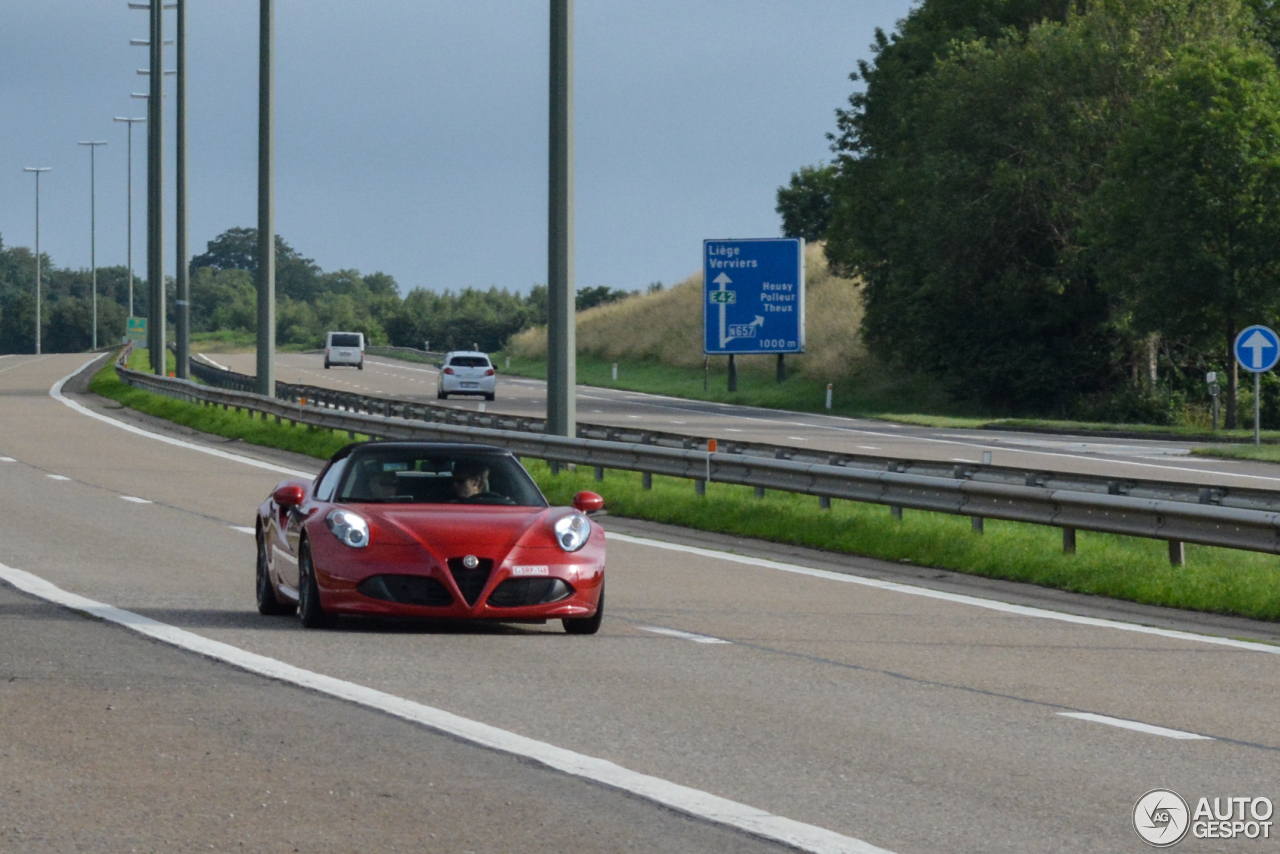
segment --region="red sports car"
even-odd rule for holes
[[[355,443],[338,452],[312,483],[285,480],[259,508],[256,525],[258,610],[265,615],[298,613],[306,628],[333,627],[339,614],[532,622],[560,619],[569,634],[594,634],[600,626],[604,603],[605,535],[586,515],[602,509],[604,499],[591,492],[577,493],[573,507],[551,507],[514,455],[490,446],[415,442]]]

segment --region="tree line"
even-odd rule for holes
[[[365,275],[353,268],[327,272],[276,235],[277,343],[320,348],[328,330],[359,331],[372,343],[421,348],[429,342],[433,350],[467,349],[500,350],[511,336],[527,328],[546,324],[547,296],[545,285],[534,285],[527,294],[498,288],[435,292],[416,288],[402,298],[395,278],[380,272]],[[232,331],[252,335],[257,330],[256,228],[231,228],[214,239],[190,263],[190,328],[194,334]],[[42,350],[46,352],[77,352],[89,349],[92,339],[91,270],[58,269],[45,254],[42,258]],[[28,353],[34,350],[35,310],[35,257],[27,247],[6,247],[0,239],[0,353]],[[101,346],[119,341],[124,336],[129,307],[129,274],[124,266],[98,268],[98,341]],[[631,291],[599,286],[580,289],[576,298],[579,310],[631,296]],[[147,287],[134,275],[133,302],[135,316],[148,316]],[[168,279],[168,323],[176,323],[176,285]]]
[[[859,86],[836,116],[832,164],[802,168],[777,194],[785,234],[823,240],[832,266],[864,283],[864,340],[883,359],[938,376],[955,396],[995,410],[1151,421],[1174,421],[1182,404],[1203,399],[1206,370],[1227,375],[1227,421],[1235,427],[1238,377],[1231,349],[1236,332],[1253,323],[1272,323],[1280,309],[1280,3],[1265,0],[922,0],[889,35],[878,30],[872,56],[851,77]]]

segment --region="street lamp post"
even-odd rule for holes
[[[39,244],[40,232],[39,199],[40,173],[51,171],[51,167],[24,167],[23,171],[35,173],[35,254],[36,268],[35,291],[35,355],[41,355],[41,260]]]
[[[105,141],[79,141],[79,145],[88,146],[91,154],[91,258],[92,320],[91,349],[96,351],[98,346],[97,341],[97,326],[96,253],[96,147],[109,144]]]
[[[574,263],[574,213],[573,0],[550,0],[549,218],[548,222],[548,355],[546,433],[570,437],[576,436],[576,353]]]
[[[147,121],[143,118],[114,117],[114,121],[126,123],[128,130],[127,156],[128,162],[127,172],[128,176],[128,201],[127,224],[128,294],[129,318],[134,317],[134,293],[132,243],[133,230],[132,225],[132,132],[133,124]]]

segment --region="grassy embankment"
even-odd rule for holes
[[[864,311],[857,282],[831,275],[819,243],[806,248],[806,353],[787,356],[788,380],[776,383],[776,356],[745,356],[738,359],[738,392],[727,392],[727,358],[712,357],[709,376],[704,372],[701,273],[661,292],[636,296],[579,313],[577,323],[578,381],[589,385],[793,411],[824,413],[827,383],[833,384],[833,414],[866,417],[937,427],[1029,429],[1090,434],[1124,434],[1231,442],[1251,441],[1252,430],[1210,431],[1208,425],[1175,427],[1036,419],[995,418],[950,400],[936,383],[922,375],[904,375],[875,361],[865,350],[858,328]],[[513,337],[504,355],[512,358],[507,373],[545,379],[546,337],[541,326]],[[1280,431],[1264,431],[1264,441],[1280,442]],[[618,364],[618,381],[611,380],[612,364]]]
[[[612,471],[598,484],[587,469],[552,476],[547,464],[530,460],[527,466],[551,502],[567,505],[575,492],[586,488],[603,494],[611,514],[669,523],[694,528],[873,557],[1145,603],[1280,621],[1280,557],[1188,545],[1186,566],[1170,567],[1164,542],[1080,532],[1076,556],[1063,555],[1058,529],[988,520],[984,535],[971,532],[967,518],[909,510],[902,521],[892,520],[887,508],[835,500],[830,511],[819,511],[815,498],[774,492],[756,500],[750,488],[712,483],[704,496],[696,496],[690,481],[655,476],[652,491],[643,490],[639,474]],[[217,435],[325,458],[351,440],[344,433],[258,420],[242,414],[177,401],[128,388],[109,364],[93,379],[91,390],[139,410]]]

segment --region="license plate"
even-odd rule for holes
[[[479,384],[472,382],[464,382],[460,384],[464,388],[477,388]]]

